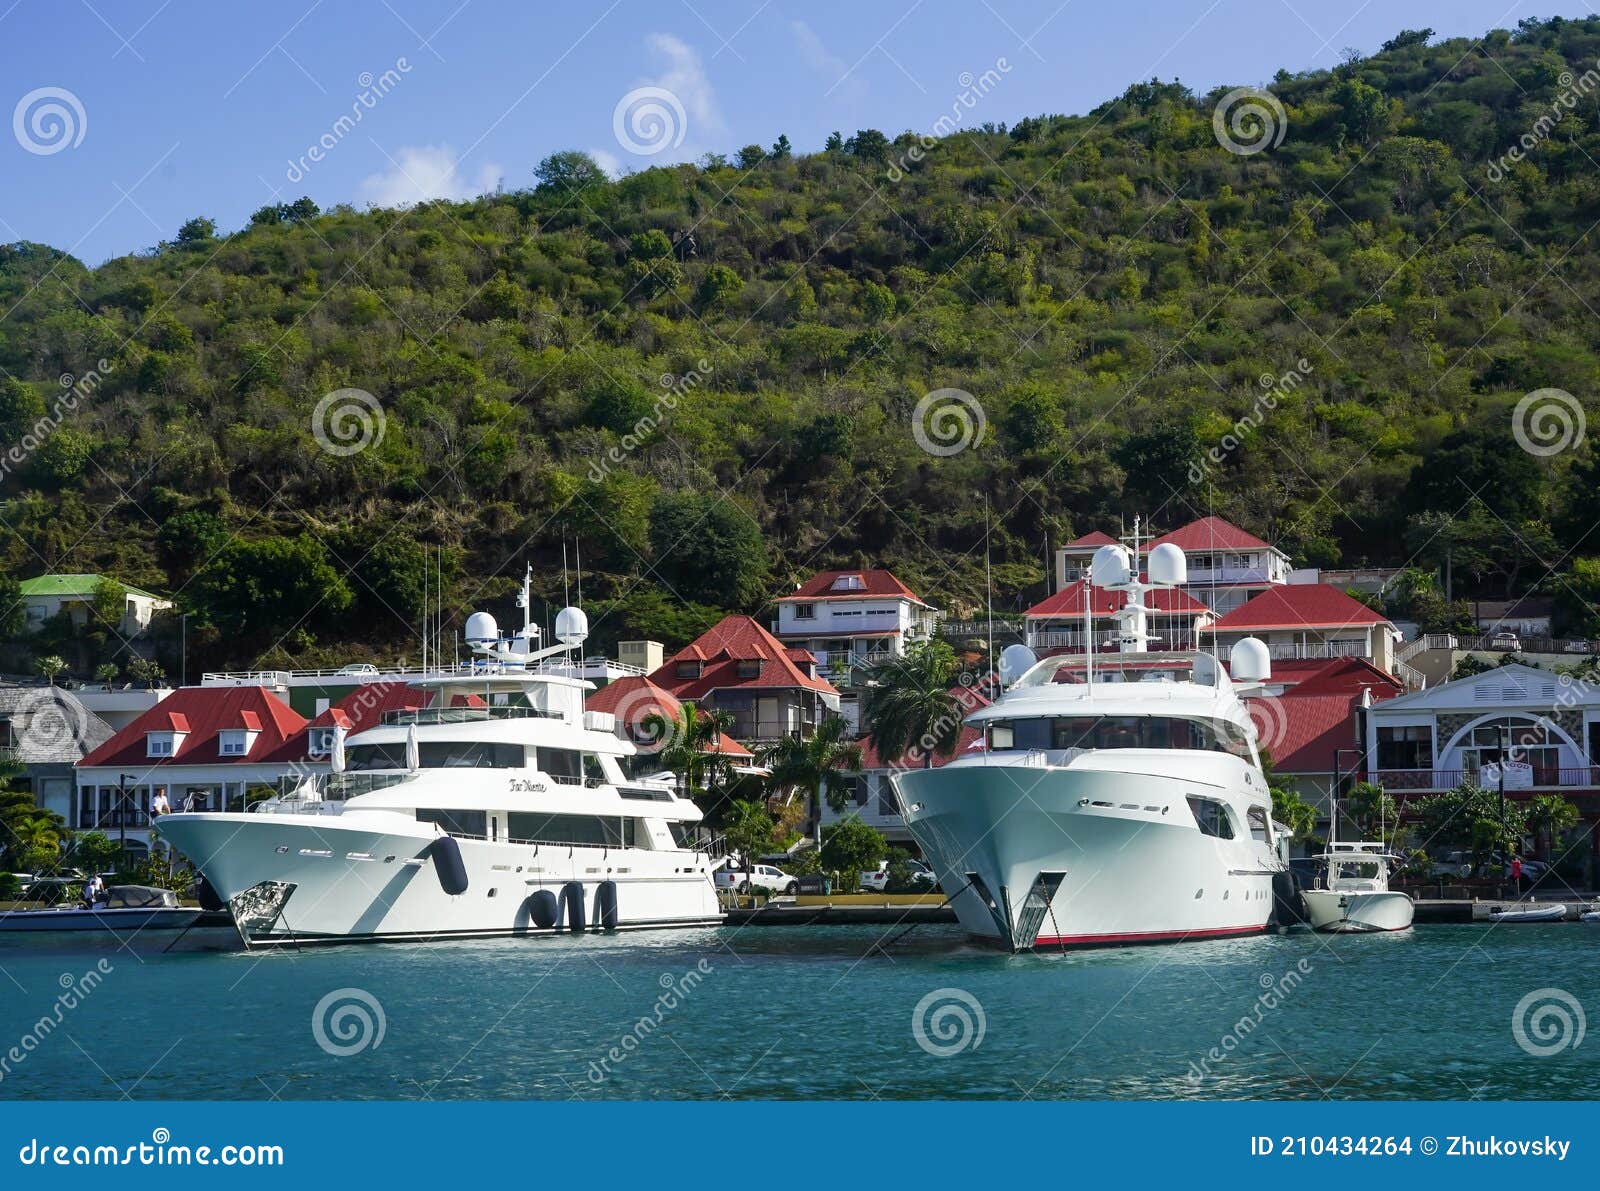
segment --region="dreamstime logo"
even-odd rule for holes
[[[919,1000],[912,1014],[912,1034],[918,1045],[926,1052],[937,1057],[951,1057],[969,1049],[976,1050],[981,1046],[986,1030],[986,1016],[980,1001],[970,993],[960,988],[946,987],[933,990]]]
[[[64,972],[58,978],[58,987],[62,990],[53,1001],[51,1008],[34,1021],[13,1046],[0,1053],[0,1083],[16,1073],[13,1068],[22,1064],[59,1027],[63,1025],[66,1014],[74,1010],[95,991],[114,970],[112,963],[101,957],[94,967],[77,976]]]
[[[1256,732],[1258,750],[1271,752],[1287,738],[1289,727],[1287,710],[1283,701],[1276,696],[1264,696],[1247,700],[1249,717]]]
[[[645,86],[630,91],[620,99],[613,112],[613,130],[619,144],[630,153],[643,156],[652,156],[682,145],[687,129],[687,116],[682,102],[672,91],[656,86]]]
[[[87,114],[81,101],[72,91],[55,87],[42,87],[29,92],[16,103],[13,115],[13,131],[18,144],[29,153],[42,156],[54,155],[66,149],[78,147],[83,142],[87,128]]]
[[[350,456],[381,443],[386,429],[386,417],[378,400],[367,391],[357,388],[342,388],[325,395],[313,410],[312,433],[321,448],[333,456]]]
[[[410,73],[413,68],[405,56],[400,56],[393,66],[375,77],[370,71],[362,72],[357,81],[361,89],[350,104],[350,114],[341,114],[297,160],[289,160],[285,176],[292,183],[298,183],[355,129],[363,119],[366,111],[370,111],[401,82],[401,76]]]
[[[24,463],[60,426],[68,414],[77,410],[79,405],[95,394],[104,382],[115,370],[115,362],[100,357],[86,373],[75,377],[72,373],[64,373],[57,379],[61,392],[48,411],[24,432],[19,442],[8,447],[0,457],[0,480],[10,474]]]
[[[1287,128],[1286,113],[1280,101],[1270,93],[1250,88],[1237,88],[1224,95],[1213,110],[1212,119],[1213,131],[1220,146],[1234,155],[1247,156],[1278,147],[1284,138]]]
[[[1248,435],[1262,426],[1268,414],[1276,409],[1279,403],[1296,390],[1312,372],[1312,366],[1306,358],[1299,358],[1293,368],[1275,376],[1269,372],[1261,374],[1258,381],[1262,391],[1256,398],[1250,411],[1237,420],[1219,442],[1208,449],[1204,457],[1192,462],[1187,473],[1191,484],[1198,485],[1217,467],[1221,466],[1230,454],[1241,446]]]
[[[1561,88],[1550,104],[1548,110],[1541,114],[1511,148],[1497,160],[1487,167],[1486,176],[1490,182],[1497,183],[1503,180],[1514,165],[1524,160],[1528,154],[1549,138],[1565,117],[1577,109],[1579,100],[1586,98],[1600,85],[1600,71],[1591,68],[1575,79],[1570,71],[1562,71],[1557,80]]]
[[[1586,1029],[1586,1017],[1581,1003],[1571,994],[1563,989],[1548,987],[1534,990],[1522,997],[1513,1010],[1511,1028],[1513,1038],[1523,1051],[1534,1057],[1549,1057],[1568,1049],[1575,1049],[1582,1043]]]
[[[660,705],[648,686],[642,686],[625,695],[613,712],[617,724],[625,728],[639,753],[649,755],[657,754],[676,743],[682,735],[682,721],[666,713],[668,709]]]
[[[1569,393],[1557,388],[1544,388],[1530,392],[1519,401],[1513,412],[1512,422],[1513,436],[1518,445],[1529,454],[1547,458],[1582,444],[1586,430],[1586,417],[1580,402]]]
[[[615,1073],[614,1069],[626,1061],[687,999],[716,968],[707,959],[701,958],[694,967],[677,976],[663,972],[656,981],[661,991],[654,1001],[649,1012],[641,1016],[600,1059],[591,1061],[587,1073],[590,1082],[598,1086]]]
[[[988,420],[983,407],[971,393],[957,388],[942,388],[930,392],[918,402],[913,412],[913,435],[920,448],[931,455],[947,458],[982,443]]]
[[[628,433],[623,436],[616,445],[609,446],[602,458],[591,462],[588,473],[591,482],[599,484],[636,449],[645,443],[665,419],[666,414],[675,411],[679,402],[702,383],[712,370],[712,364],[706,359],[702,358],[696,361],[696,366],[680,376],[664,372],[658,379],[663,391],[654,401],[650,412],[641,416]]]
[[[966,112],[974,109],[979,101],[993,90],[1013,67],[1004,56],[998,58],[993,67],[976,76],[970,71],[962,71],[957,81],[961,89],[952,102],[950,112],[939,117],[928,132],[916,136],[912,145],[889,168],[886,175],[891,182],[899,182],[913,165],[921,162],[929,151],[936,147],[940,138],[952,135],[962,127]]]
[[[1213,1075],[1213,1066],[1221,1064],[1237,1050],[1255,1030],[1264,1025],[1268,1017],[1283,1005],[1314,970],[1314,966],[1308,958],[1300,958],[1294,967],[1275,977],[1271,972],[1263,972],[1258,978],[1259,992],[1246,1012],[1230,1025],[1218,1042],[1196,1061],[1191,1061],[1187,1077],[1192,1081]]]
[[[20,748],[28,752],[41,754],[60,750],[64,746],[82,745],[86,738],[88,727],[88,712],[82,704],[52,687],[46,687],[28,691],[12,713],[12,729]]]
[[[312,1012],[312,1032],[318,1046],[327,1054],[337,1057],[346,1057],[380,1047],[386,1032],[386,1017],[378,999],[364,989],[347,987],[334,990],[321,998]]]

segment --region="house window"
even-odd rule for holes
[[[308,739],[308,750],[311,755],[324,755],[331,752],[333,729],[320,729],[309,733]]]
[[[249,750],[253,734],[243,730],[225,730],[219,733],[219,754],[225,756],[245,756]]]
[[[151,757],[169,757],[173,755],[174,741],[173,737],[169,735],[152,735],[147,738],[147,755]]]
[[[858,574],[842,575],[835,579],[831,586],[833,590],[846,591],[856,591],[863,590],[865,585],[862,576]]]
[[[737,664],[737,676],[744,679],[760,677],[762,664],[760,659],[740,659]]]
[[[797,603],[794,608],[794,617],[798,620],[810,620],[815,619],[815,605],[811,603]]]
[[[700,678],[703,667],[699,661],[681,661],[676,664],[675,671],[678,678],[683,679]]]
[[[1431,729],[1425,725],[1415,726],[1380,726],[1377,730],[1377,768],[1404,770],[1431,769],[1433,762],[1432,739]]]

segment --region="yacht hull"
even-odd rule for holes
[[[602,929],[600,885],[614,881],[616,929],[667,928],[721,923],[708,857],[696,852],[525,844],[456,838],[467,887],[450,895],[431,851],[441,837],[430,827],[391,813],[351,811],[342,815],[176,814],[162,817],[155,830],[198,868],[214,890],[227,902],[249,946],[317,942],[414,941],[562,933],[572,930],[565,901],[555,925],[540,925],[534,897],[542,891],[559,900],[569,885],[582,888],[582,929]]]
[[[1367,933],[1407,930],[1413,925],[1414,903],[1409,894],[1393,891],[1359,892],[1343,892],[1335,890],[1305,890],[1302,894],[1313,930],[1332,933]]]
[[[1226,800],[1226,792],[1178,776],[993,762],[903,772],[895,778],[909,829],[934,868],[964,928],[975,938],[1016,951],[1169,942],[1256,934],[1268,930],[1273,910],[1273,878],[1283,868],[1271,846],[1249,837],[1222,839],[1199,832],[1185,800],[1191,793]]]

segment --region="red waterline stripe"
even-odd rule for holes
[[[1100,945],[1190,940],[1263,933],[1269,928],[1265,925],[1178,931],[1141,932],[1047,937],[1041,936],[1036,939],[1035,947],[1053,946]]]

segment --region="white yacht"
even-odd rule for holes
[[[1415,904],[1408,893],[1388,889],[1390,866],[1396,859],[1381,842],[1333,843],[1318,858],[1326,864],[1326,878],[1315,888],[1302,891],[1311,927],[1319,931],[1349,933],[1405,930],[1412,926]]]
[[[239,813],[176,813],[160,817],[154,830],[189,859],[228,906],[247,944],[445,939],[711,924],[722,920],[697,806],[663,780],[629,780],[623,764],[636,749],[613,733],[609,716],[583,711],[584,692],[594,687],[554,656],[580,646],[588,629],[581,610],[567,607],[556,620],[559,645],[533,650],[537,628],[503,640],[492,617],[478,612],[467,620],[467,642],[480,656],[474,664],[413,683],[434,692],[430,706],[387,712],[379,726],[333,742],[333,773],[310,778],[291,793]]]
[[[892,777],[907,824],[970,935],[1014,951],[1214,938],[1264,932],[1275,919],[1275,893],[1289,901],[1293,892],[1287,861],[1288,830],[1272,820],[1271,797],[1259,759],[1255,728],[1241,694],[1270,675],[1266,646],[1253,639],[1238,642],[1231,655],[1232,679],[1211,655],[1149,655],[1145,592],[1186,581],[1186,560],[1178,548],[1165,543],[1149,552],[1149,583],[1141,581],[1124,546],[1104,545],[1091,562],[1091,584],[1128,593],[1119,618],[1122,661],[1139,664],[1096,677],[1091,653],[1085,682],[1064,682],[1065,655],[1037,661],[1025,646],[1011,646],[1000,663],[1006,692],[965,721],[985,734],[980,747],[939,768],[903,770]],[[1169,660],[1166,674],[1150,663]]]

